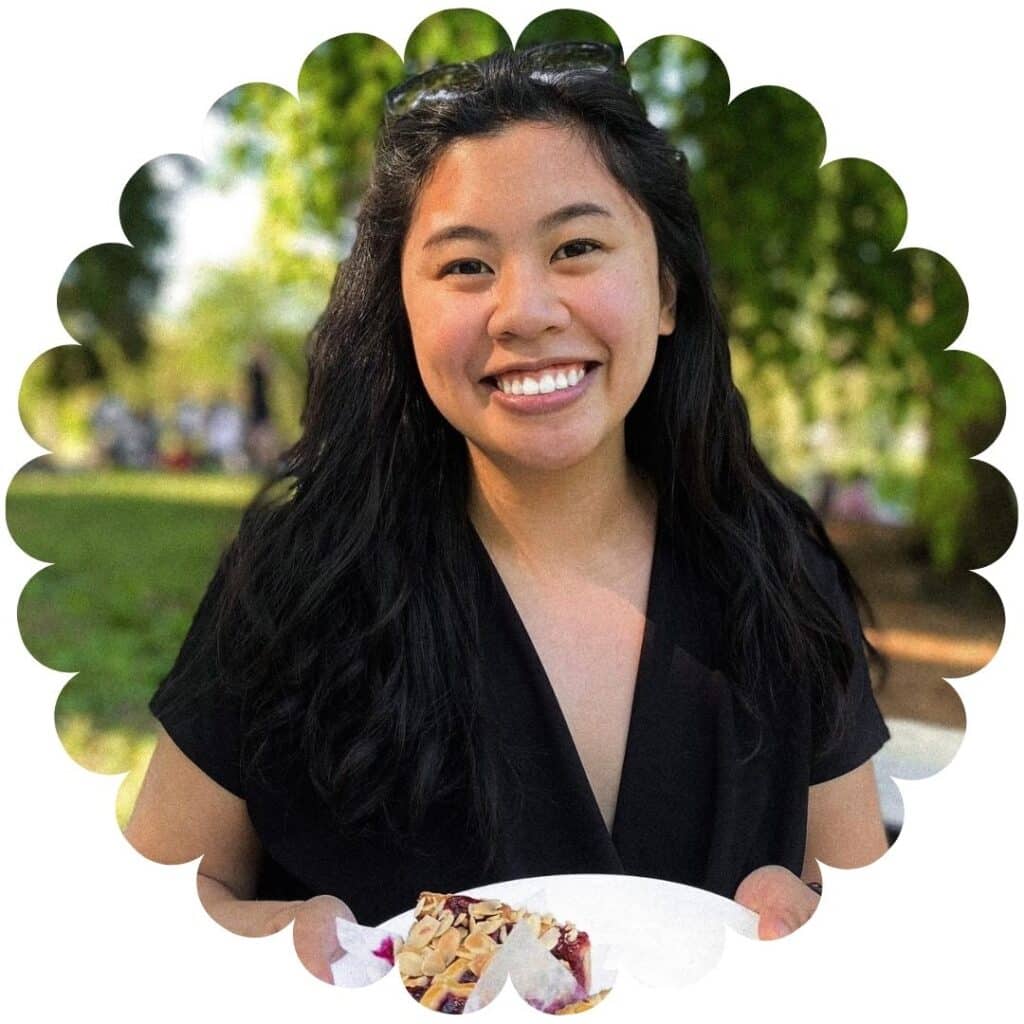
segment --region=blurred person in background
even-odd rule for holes
[[[245,421],[243,411],[225,392],[220,392],[207,411],[205,426],[205,449],[211,467],[230,473],[242,472],[248,468],[248,459],[245,452]]]
[[[263,472],[273,468],[279,455],[280,442],[272,420],[270,402],[272,356],[267,344],[259,343],[253,347],[246,368],[247,422],[246,450],[251,466]]]

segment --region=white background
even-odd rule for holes
[[[265,80],[293,89],[302,59],[320,41],[349,30],[379,34],[401,52],[410,29],[438,6],[388,2],[347,11],[341,2],[133,4],[107,2],[19,5],[20,23],[6,22],[3,48],[2,283],[0,370],[3,478],[39,452],[22,431],[15,406],[22,374],[39,351],[67,341],[56,314],[56,287],[69,261],[91,244],[123,240],[116,216],[121,188],[140,164],[167,152],[199,153],[203,117],[215,98],[244,81]],[[713,47],[730,71],[734,94],[757,84],[785,84],[816,106],[829,133],[828,159],[852,155],[872,159],[891,172],[909,200],[909,226],[903,244],[931,248],[950,259],[968,286],[971,317],[958,345],[986,357],[1002,378],[1008,402],[1007,426],[986,457],[1013,480],[1020,465],[1020,379],[1011,363],[1020,342],[1019,51],[1004,5],[979,1],[950,12],[936,5],[864,1],[844,4],[703,2],[661,6],[634,1],[581,5],[602,14],[618,32],[626,53],[654,34],[687,34]],[[379,1019],[391,1003],[400,1019],[425,1019],[391,980],[364,992],[334,991],[307,976],[292,955],[289,932],[264,940],[242,940],[222,931],[205,916],[194,894],[194,867],[158,867],[142,860],[119,838],[113,812],[117,779],[91,775],[66,758],[53,730],[53,703],[66,677],[38,666],[20,644],[15,611],[22,585],[39,566],[4,540],[0,596],[6,689],[2,731],[6,935],[15,945],[0,999],[24,1021],[64,1014],[108,1021],[248,1019],[267,1022],[298,1013],[335,1020]],[[1013,628],[1021,594],[1013,553],[985,574],[1005,601],[1009,628],[994,662],[978,676],[956,683],[967,708],[967,737],[952,766],[931,780],[903,785],[907,827],[896,847],[872,868],[826,874],[828,895],[811,924],[783,942],[758,944],[731,937],[721,964],[708,978],[675,998],[624,981],[590,1019],[612,1021],[750,1014],[769,1020],[888,1019],[911,1012],[925,1021],[955,1020],[1000,1000],[1019,1007],[1019,847],[1020,630]],[[492,2],[480,6],[500,18],[512,37],[547,5]],[[535,1020],[508,990],[488,1020]]]

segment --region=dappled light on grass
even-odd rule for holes
[[[253,474],[224,475],[218,474],[180,474],[161,472],[101,470],[71,473],[21,472],[9,492],[17,498],[30,496],[72,498],[93,497],[129,498],[141,501],[164,501],[205,505],[219,505],[239,508],[247,504],[258,488],[261,479]]]
[[[155,725],[145,706],[159,679],[170,667],[219,554],[233,536],[243,508],[258,486],[258,478],[114,472],[67,474],[22,471],[11,486],[7,503],[8,526],[16,542],[31,556],[54,564],[35,574],[26,585],[19,604],[19,623],[25,644],[34,657],[51,668],[77,673],[60,694],[54,714],[58,734],[69,755],[86,769],[109,774],[131,771],[133,779],[149,757]],[[127,782],[122,795],[122,804],[133,788]]]

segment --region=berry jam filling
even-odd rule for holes
[[[414,987],[407,988],[407,992],[417,1001],[420,1001],[427,990],[428,986],[420,986]]]
[[[456,918],[463,913],[468,914],[468,909],[471,905],[481,901],[475,897],[463,895],[452,895],[444,902],[445,909],[450,910]]]
[[[536,1009],[549,1014],[557,1014],[566,1007],[583,1001],[588,998],[588,993],[584,990],[582,986],[578,985],[575,991],[572,995],[560,1000],[545,1004],[537,1000],[528,999],[527,1002]]]
[[[467,1000],[464,998],[452,995],[448,995],[439,1007],[437,1012],[445,1014],[462,1014]]]
[[[382,959],[393,966],[395,962],[394,945],[393,940],[390,936],[384,938],[378,948],[373,951],[373,955]]]
[[[563,930],[555,946],[551,951],[552,955],[566,963],[579,985],[585,985],[586,979],[584,960],[585,952],[589,946],[589,939],[587,933],[580,931],[574,941],[570,942],[566,941],[566,932]]]

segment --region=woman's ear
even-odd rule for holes
[[[661,286],[661,306],[658,331],[660,337],[669,335],[674,331],[676,323],[676,304],[678,287],[673,276],[662,277]]]

